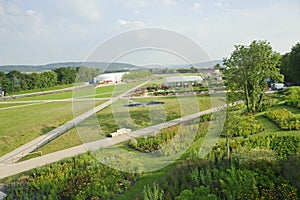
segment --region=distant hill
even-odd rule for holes
[[[221,60],[216,60],[208,62],[203,62],[191,64],[175,64],[153,65],[147,65],[142,67],[145,68],[156,68],[160,69],[167,68],[174,69],[185,68],[189,68],[193,67],[203,69],[211,69],[215,66],[213,65],[220,64],[222,67],[223,61]]]
[[[53,70],[57,68],[63,67],[76,66],[85,66],[93,68],[99,68],[104,70],[107,72],[126,71],[149,68],[147,69],[154,68],[171,68],[175,69],[182,68],[191,68],[192,66],[197,68],[208,69],[213,68],[214,65],[218,63],[222,66],[222,61],[220,60],[214,60],[216,61],[207,62],[203,62],[192,64],[177,64],[161,65],[157,65],[137,66],[132,64],[124,63],[119,63],[97,62],[84,62],[86,63],[78,62],[69,62],[53,63],[42,65],[6,65],[0,66],[0,71],[4,72],[6,73],[10,71],[15,70],[25,73],[34,72],[41,72],[49,70]]]
[[[76,66],[85,66],[93,68],[98,68],[102,69],[106,71],[126,71],[131,70],[140,69],[140,67],[130,64],[124,63],[117,63],[97,62],[84,62],[86,63],[78,62],[63,62],[61,63],[53,63],[42,65],[6,65],[0,66],[0,71],[4,72],[6,73],[10,71],[15,70],[22,72],[41,72],[49,70],[53,70],[57,68],[63,67]]]
[[[192,67],[206,69],[211,69],[215,66],[213,65],[220,64],[222,67],[223,61],[221,60],[213,60],[215,61],[203,62],[190,64],[174,65],[169,66],[172,68],[190,68]]]

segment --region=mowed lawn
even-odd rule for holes
[[[0,156],[1,156],[28,142],[37,137],[44,134],[53,129],[65,123],[73,118],[72,102],[52,102],[48,103],[37,103],[33,105],[22,107],[6,109],[7,110],[0,110]],[[87,107],[82,107],[78,112],[85,112],[89,109]],[[105,101],[96,101],[94,105],[99,105]]]
[[[31,103],[29,102],[26,103],[26,102],[22,103],[6,103],[4,104],[0,103],[0,111],[1,109],[4,110],[4,108],[7,109],[13,107],[25,105],[31,105]]]
[[[57,93],[43,95],[37,96],[28,97],[20,98],[11,101],[23,101],[42,100],[53,100],[70,99],[74,97],[95,98],[93,97],[100,98],[107,98],[112,97],[115,87],[114,85],[109,85],[111,86],[105,86],[94,88],[96,87],[92,87],[80,90],[72,91]]]

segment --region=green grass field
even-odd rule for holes
[[[105,86],[96,88],[92,87],[88,89],[78,90],[74,92],[72,91],[57,93],[29,97],[20,98],[10,101],[22,101],[41,100],[51,100],[68,99],[73,98],[73,95],[83,97],[83,96],[87,98],[93,98],[94,96],[98,98],[111,97],[114,90],[115,86],[111,85],[112,86]],[[100,97],[96,96],[98,95],[102,96]]]
[[[0,122],[0,156],[20,146],[45,133],[59,126],[73,118],[72,102],[51,102],[49,103],[39,103],[29,106],[8,109],[4,110],[0,110]],[[82,107],[78,112],[82,113],[87,111],[87,107]],[[105,101],[96,101],[95,104],[99,105]]]
[[[32,103],[27,102],[29,103],[23,102],[25,103],[9,103],[1,104],[0,102],[0,111],[2,107],[3,108],[8,108],[18,106],[24,105],[28,105]]]
[[[38,89],[28,90],[22,91],[15,94],[15,95],[18,94],[25,94],[30,93],[41,92],[46,91],[57,90],[61,89],[70,88],[74,86],[74,84],[67,84],[63,85],[59,85],[47,88]]]
[[[0,129],[4,130],[0,134],[0,156],[6,153],[53,129],[73,118],[72,103],[71,101],[67,102],[56,102],[39,104],[16,109],[0,110],[0,120],[5,121],[0,125]],[[81,141],[75,129],[72,129],[57,139],[49,143],[43,150],[49,153],[59,150],[78,145]],[[106,93],[111,92],[110,95],[111,96],[117,93],[121,93],[142,83],[140,82],[132,82],[132,83],[115,86],[111,86],[99,87],[96,89],[97,93]],[[75,110],[76,116],[91,109],[91,105],[94,101],[88,101],[88,103],[79,103]],[[75,95],[81,97],[94,91],[91,90],[81,90]],[[102,100],[95,100],[95,106],[99,105],[105,101]],[[56,95],[61,95],[60,98],[65,97],[70,93],[67,92],[58,94]],[[47,148],[52,145],[53,147]]]

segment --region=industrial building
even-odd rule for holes
[[[203,83],[203,78],[200,76],[170,76],[165,78],[166,85],[169,87],[188,87],[190,85],[198,85]]]
[[[121,72],[119,73],[112,73],[102,74],[96,77],[94,77],[94,84],[95,84],[99,83],[97,84],[113,83],[118,83],[122,81],[122,77],[125,73],[126,72]]]

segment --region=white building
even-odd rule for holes
[[[165,78],[165,81],[169,87],[186,87],[190,85],[194,85],[203,83],[203,78],[200,76],[170,76]]]
[[[119,73],[112,73],[102,74],[96,77],[94,77],[94,83],[104,82],[107,83],[117,83],[122,81],[122,77],[125,73],[126,72],[121,72]]]

